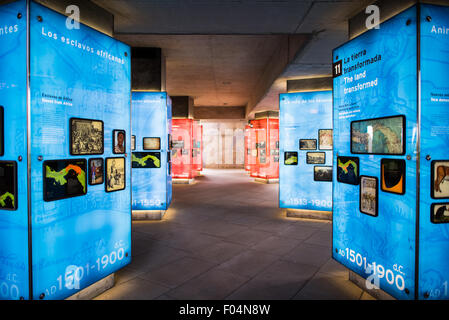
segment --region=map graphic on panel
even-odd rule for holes
[[[79,160],[62,160],[48,161],[44,162],[44,201],[53,201],[71,197],[80,196],[87,193],[87,189],[86,160],[83,159]]]
[[[133,152],[132,155],[132,168],[160,168],[161,166],[161,153],[159,152]]]

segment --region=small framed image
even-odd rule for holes
[[[103,158],[92,158],[94,159],[89,159],[88,164],[88,170],[89,176],[88,181],[89,185],[99,185],[104,183],[104,162]]]
[[[161,153],[159,152],[133,152],[132,155],[132,168],[142,169],[143,168],[147,169],[148,168],[161,168]]]
[[[18,197],[17,174],[17,162],[13,161],[0,161],[0,210],[13,211],[18,210]]]
[[[266,162],[266,156],[261,156],[259,161],[261,164],[265,164]]]
[[[276,149],[279,149],[280,148],[280,144],[279,141],[276,141],[275,146]]]
[[[331,129],[320,129],[319,132],[319,150],[332,150],[333,148],[333,130]]]
[[[436,160],[431,162],[431,197],[434,199],[449,199],[449,160]]]
[[[126,132],[123,130],[113,130],[113,153],[116,154],[124,154],[126,150]]]
[[[105,174],[106,178],[105,188],[106,192],[114,192],[126,189],[126,175],[125,158],[106,158],[106,170]]]
[[[435,224],[449,223],[449,203],[435,203],[431,205],[431,222]]]
[[[332,182],[333,180],[333,167],[331,166],[315,166],[314,169],[314,181],[321,182]]]
[[[0,106],[0,156],[3,156],[5,151],[4,142],[4,136],[5,132],[4,127],[4,107],[2,106]]]
[[[104,126],[103,121],[87,119],[71,118],[70,121],[70,155],[100,155],[104,153]]]
[[[405,194],[406,168],[406,164],[405,160],[399,159],[381,159],[381,190],[385,192],[403,195]]]
[[[43,164],[43,180],[44,184],[43,188],[44,194],[44,201],[48,202],[86,195],[87,193],[87,163],[86,159],[71,159],[67,160],[55,160],[45,161]]]
[[[133,135],[131,137],[131,149],[132,151],[136,150],[136,137],[137,136]]]
[[[346,157],[342,156],[337,158],[337,181],[341,183],[349,184],[354,185],[359,185],[359,157]]]
[[[295,165],[295,166],[298,165],[298,152],[285,152],[284,157],[284,165],[292,166]]]
[[[365,214],[376,217],[378,216],[378,177],[362,176],[360,178],[360,211]]]
[[[184,156],[188,156],[189,154],[189,150],[187,149],[181,149],[181,155]]]
[[[279,159],[280,161],[279,156],[274,156],[273,160],[275,163],[279,163]]]
[[[172,149],[183,149],[184,147],[184,141],[182,140],[172,140]]]
[[[405,116],[402,115],[396,116],[363,120],[351,122],[351,153],[358,154],[394,155],[405,155],[405,138],[406,120]]]
[[[160,150],[161,148],[161,139],[158,137],[145,137],[147,138],[143,138],[143,150]]]
[[[299,149],[302,150],[317,150],[317,140],[315,139],[300,139],[299,142]]]
[[[259,153],[260,157],[266,157],[266,150],[265,149],[261,149]]]
[[[309,164],[325,164],[326,162],[326,153],[324,152],[307,152],[306,157],[306,163]]]
[[[267,148],[266,147],[266,142],[264,141],[258,143],[258,148],[263,149]]]

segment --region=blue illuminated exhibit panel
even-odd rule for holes
[[[130,47],[83,25],[73,30],[66,29],[66,17],[33,2],[29,2],[29,66],[30,70],[28,111],[26,90],[27,72],[26,68],[27,22],[26,1],[17,1],[0,8],[1,21],[12,25],[14,32],[0,32],[0,69],[2,98],[0,112],[1,122],[0,201],[1,255],[11,257],[11,261],[0,260],[0,287],[9,289],[2,291],[1,299],[63,299],[94,283],[128,264],[131,258],[131,173],[130,80]],[[27,115],[30,123],[27,129]]]
[[[332,211],[332,151],[333,147],[332,118],[332,91],[280,94],[280,121],[279,125],[280,143],[280,183],[279,191],[280,207],[285,208],[323,211]]]
[[[335,152],[334,163],[333,258],[398,299],[448,299],[449,262],[449,211],[448,202],[449,194],[445,186],[449,172],[447,149],[449,145],[449,87],[447,59],[449,12],[447,7],[422,5],[412,7],[380,25],[380,30],[373,29],[333,51]],[[417,76],[417,69],[421,69],[421,82]],[[419,85],[421,88],[421,100],[418,104]],[[421,47],[417,47],[419,34]],[[417,61],[419,51],[422,61]]]
[[[419,250],[420,254],[419,263],[419,297],[431,299],[449,299],[449,179],[449,68],[448,59],[449,37],[449,8],[445,7],[425,5],[421,7],[421,45],[420,49],[421,57],[421,141],[420,164],[420,200],[419,223]]]
[[[169,137],[170,133],[170,121],[171,115],[169,98],[166,93],[156,92],[133,92],[132,97],[132,138],[135,142],[132,147],[132,210],[167,210],[171,200],[171,187]]]
[[[0,6],[0,19],[1,23],[0,32],[0,258],[0,300],[28,298],[29,294],[28,241],[27,169],[27,159],[26,94],[27,90],[26,73],[26,63],[27,51],[26,32],[27,28],[26,17],[26,1],[20,1],[6,5]],[[18,19],[18,13],[22,13],[22,17]]]

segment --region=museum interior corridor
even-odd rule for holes
[[[173,202],[162,221],[132,222],[132,263],[116,273],[116,286],[95,298],[101,300],[141,300],[160,299],[199,300],[244,299],[277,300],[300,299],[339,299],[352,300],[373,298],[348,280],[348,271],[331,259],[331,223],[287,218],[278,207],[278,185],[255,183],[243,170],[229,169],[206,169],[193,185],[174,185]]]

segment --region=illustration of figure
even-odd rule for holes
[[[437,221],[441,221],[445,216],[445,212],[448,212],[449,214],[449,206],[441,206],[437,211],[436,210],[435,217]]]
[[[442,192],[440,186],[449,175],[449,167],[445,166],[438,166],[436,171],[435,187],[435,191],[438,192]]]
[[[79,180],[78,179],[78,175],[75,170],[71,169],[70,169],[66,177],[67,183],[67,192],[69,195],[76,194],[80,194],[84,193],[84,189]]]
[[[117,140],[116,144],[114,148],[114,152],[117,153],[125,153],[125,148],[124,144],[125,138],[125,133],[121,131],[117,133]]]

